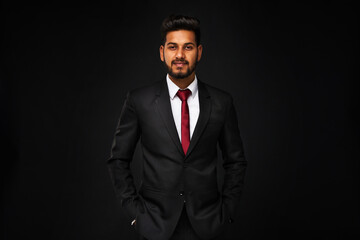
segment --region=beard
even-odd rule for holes
[[[182,79],[186,78],[192,74],[195,70],[197,64],[197,60],[192,66],[189,66],[189,62],[183,59],[178,59],[180,60],[175,60],[171,62],[171,66],[167,65],[165,60],[164,63],[167,70],[167,73],[172,77],[176,79]],[[187,65],[188,65],[187,71],[185,72],[181,72],[175,73],[172,68],[172,65],[176,63],[174,62],[182,62]]]

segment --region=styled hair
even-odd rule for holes
[[[178,15],[170,15],[162,22],[161,29],[160,28],[161,36],[161,44],[164,45],[166,41],[166,36],[168,32],[179,30],[189,30],[194,32],[195,34],[195,40],[198,47],[200,43],[201,34],[200,33],[200,22],[197,18],[188,16]]]

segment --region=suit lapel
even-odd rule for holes
[[[194,130],[190,143],[186,156],[187,157],[189,156],[196,145],[200,137],[206,126],[210,116],[211,110],[211,99],[209,94],[204,84],[198,80],[198,90],[199,98],[200,112],[199,117]]]
[[[184,153],[181,144],[180,139],[178,135],[171,108],[170,99],[169,93],[166,81],[162,81],[161,86],[156,93],[157,97],[155,101],[155,106],[156,110],[159,114],[161,117],[172,140],[181,154],[184,156]]]
[[[155,106],[156,110],[159,114],[172,140],[181,154],[185,157],[182,147],[173,117],[171,108],[170,99],[169,93],[166,81],[162,81],[161,86],[156,93],[157,97],[155,101]],[[200,112],[199,117],[194,130],[186,156],[187,158],[193,150],[206,126],[210,116],[211,110],[211,99],[209,94],[206,88],[203,83],[198,80],[198,88],[199,100]]]

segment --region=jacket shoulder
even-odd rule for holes
[[[160,89],[162,81],[158,81],[156,82],[130,90],[128,94],[132,96],[133,97],[145,97],[149,95],[154,95]]]
[[[214,86],[208,84],[203,82],[201,82],[205,88],[208,92],[210,97],[215,100],[224,101],[232,101],[232,95],[227,92]]]

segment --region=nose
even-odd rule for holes
[[[176,53],[176,56],[174,56],[178,59],[183,59],[185,57],[184,52],[182,48],[179,48]]]

